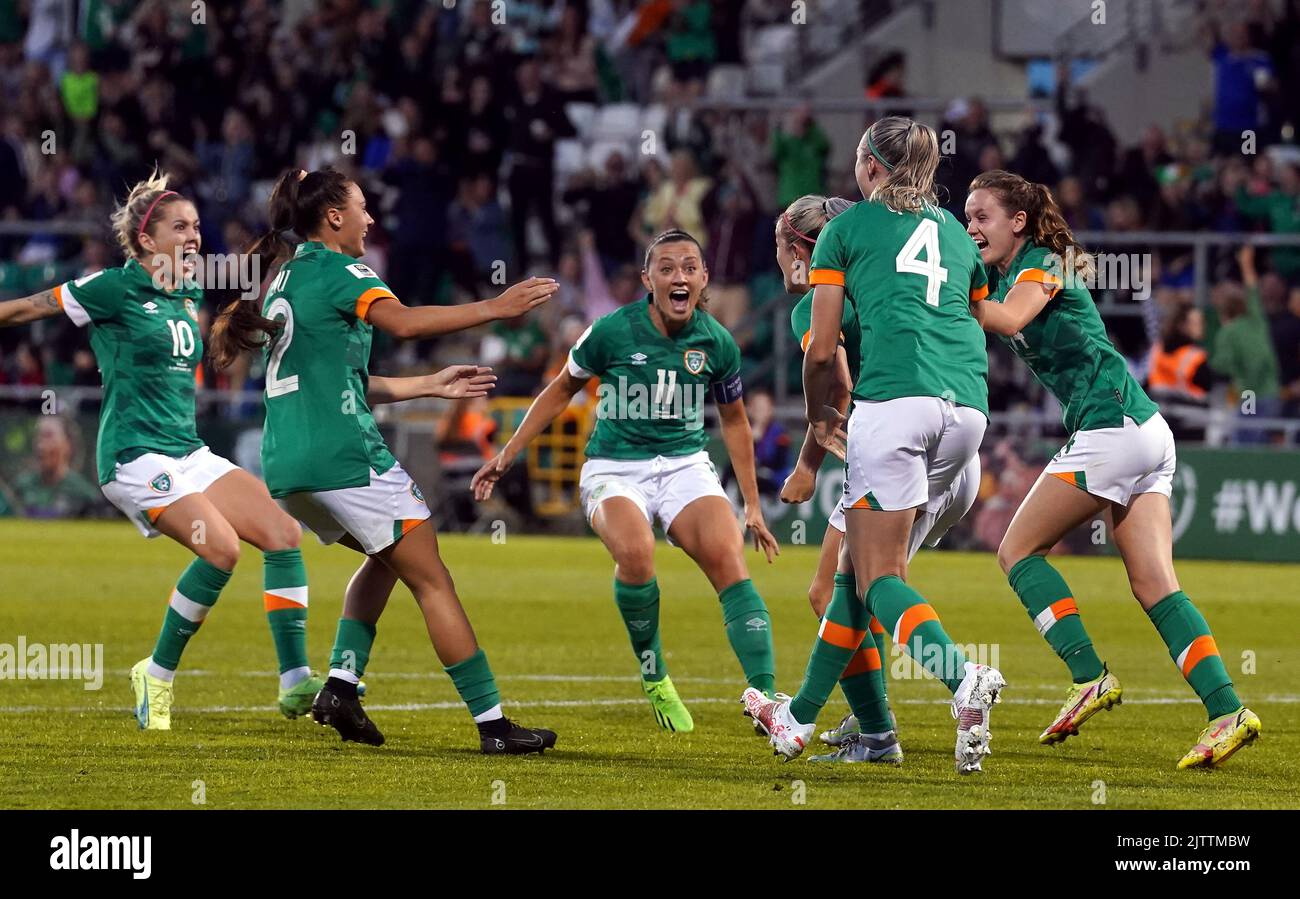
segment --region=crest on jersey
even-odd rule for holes
[[[193,300],[187,298],[184,302],[185,311],[191,319],[197,321],[197,309]]]
[[[347,265],[346,269],[358,279],[369,279],[379,277],[369,267],[361,263],[355,263]]]
[[[173,483],[170,473],[166,472],[162,472],[149,481],[149,487],[154,491],[162,494],[169,493],[172,489]]]
[[[696,349],[691,349],[684,352],[684,363],[687,371],[693,375],[699,375],[705,368],[707,361],[707,356],[704,351]]]
[[[410,491],[413,497],[421,503],[426,503],[425,499],[418,485],[412,480],[410,487]]]

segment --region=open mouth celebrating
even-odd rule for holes
[[[676,288],[669,292],[669,298],[672,310],[675,314],[685,314],[689,311],[690,305],[690,292],[685,288]]]

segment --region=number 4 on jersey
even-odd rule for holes
[[[941,265],[939,248],[937,223],[930,219],[922,219],[906,243],[896,256],[896,272],[922,275],[927,279],[926,294],[926,303],[937,307],[939,303],[939,293],[941,284],[947,281],[948,271]],[[926,255],[923,262],[919,257],[922,249]]]

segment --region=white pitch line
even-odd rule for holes
[[[644,704],[644,697],[570,700],[554,699],[530,700],[509,700],[505,704],[513,708],[568,708],[634,706]],[[130,713],[125,706],[102,705],[97,706],[0,706],[0,714]],[[419,703],[366,703],[368,711],[438,711],[464,708],[463,703],[456,701]],[[263,712],[275,710],[273,705],[248,705],[244,706],[229,706],[175,707],[177,713],[218,714]],[[1125,700],[1125,705],[1165,705],[1200,704],[1198,698],[1157,696]],[[1057,698],[1037,697],[1033,698],[1004,698],[999,705],[1051,706],[1059,702]],[[1286,704],[1300,703],[1300,694],[1281,694],[1258,697],[1259,703]],[[738,698],[712,697],[688,697],[687,704],[740,704]],[[950,705],[949,700],[914,699],[891,700],[892,705]]]

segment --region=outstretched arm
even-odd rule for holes
[[[729,403],[719,403],[718,408],[722,435],[744,502],[745,528],[753,534],[755,550],[764,551],[770,564],[779,553],[779,545],[765,524],[758,490],[752,430],[746,412],[743,399],[737,399]]]
[[[484,464],[474,476],[471,484],[476,500],[482,502],[489,498],[497,481],[502,477],[525,447],[560,415],[589,379],[575,377],[566,367],[547,386],[532,403],[519,427],[496,457]]]
[[[545,303],[559,287],[553,279],[534,277],[513,285],[496,298],[454,306],[432,306],[408,307],[392,296],[376,299],[370,306],[366,314],[367,322],[398,339],[433,337],[471,328],[496,320],[513,318],[528,312]]]
[[[485,396],[495,386],[496,378],[491,368],[472,365],[453,365],[432,374],[412,377],[370,377],[366,397],[367,402],[370,406],[400,402],[411,399],[426,397],[437,397],[451,399],[469,398]]]
[[[20,325],[57,315],[62,310],[55,294],[57,287],[53,287],[23,298],[0,302],[0,327]]]

